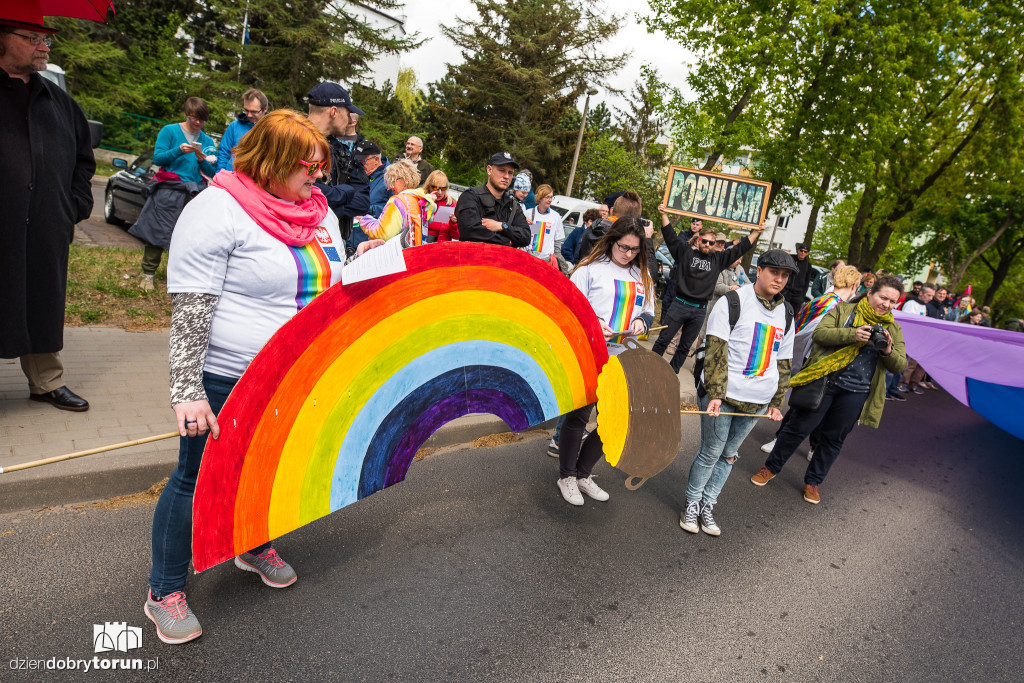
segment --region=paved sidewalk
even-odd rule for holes
[[[167,356],[168,331],[130,332],[111,326],[66,327],[63,357],[67,386],[90,401],[90,410],[84,413],[62,412],[49,405],[28,400],[28,387],[17,360],[0,360],[0,467],[175,431],[176,427],[169,403]],[[142,490],[170,473],[177,458],[177,439],[171,439],[0,475],[0,511],[92,500]],[[469,415],[445,425],[426,442],[426,447],[440,447],[468,443],[482,436],[509,431],[504,422],[491,415]],[[693,401],[692,375],[684,369],[680,376],[680,400]]]

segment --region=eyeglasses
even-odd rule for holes
[[[641,252],[641,246],[634,247],[630,247],[624,246],[620,243],[616,242],[615,245],[622,253],[627,254],[635,254]]]
[[[800,249],[799,248],[798,253],[809,253],[809,250],[807,249]]]
[[[262,109],[249,110],[251,109],[243,109],[244,112],[248,115],[252,115],[254,116],[259,114],[263,112],[265,110],[261,108]]]
[[[11,34],[18,36],[29,42],[32,45],[36,47],[43,45],[49,48],[52,44],[53,40],[52,36],[47,35],[45,36],[29,36],[12,31]]]
[[[700,242],[707,245],[712,245],[712,246],[716,244],[716,241],[712,239],[711,240],[705,239],[701,239]]]
[[[304,160],[299,160],[300,164],[306,167],[306,173],[308,177],[314,177],[326,167],[326,161],[318,161],[312,162]]]
[[[196,123],[197,124],[205,124],[206,120],[197,117],[192,115],[186,115],[186,118]]]

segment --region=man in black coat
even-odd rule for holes
[[[461,194],[455,209],[460,238],[463,242],[481,242],[519,248],[528,246],[531,235],[530,227],[520,206],[509,189],[516,170],[519,166],[509,152],[497,152],[490,157],[486,170],[488,179],[485,184],[471,188]]]
[[[709,227],[701,227],[687,240],[680,239],[671,225],[664,204],[657,207],[662,219],[662,232],[665,242],[675,260],[678,273],[676,280],[676,295],[665,318],[666,328],[662,330],[653,347],[654,354],[662,355],[677,332],[682,330],[679,344],[669,363],[677,374],[680,370],[703,324],[707,307],[720,272],[752,248],[764,229],[763,225],[752,230],[749,236],[741,239],[738,243],[720,251],[716,251],[716,231]]]
[[[797,253],[793,255],[796,261],[797,271],[792,273],[786,286],[782,292],[783,297],[791,304],[794,312],[798,312],[805,300],[807,289],[810,283],[810,278],[812,271],[811,264],[809,260],[809,247],[804,244],[797,244]]]
[[[30,399],[49,403],[63,410],[86,411],[89,403],[69,390],[64,384],[61,358],[69,249],[76,223],[89,217],[93,205],[91,182],[95,167],[88,124],[80,108],[64,91],[35,73],[46,68],[53,29],[44,26],[41,14],[16,21],[0,18],[0,204],[0,327],[0,358],[19,358],[29,382]]]

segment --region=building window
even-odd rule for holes
[[[783,230],[787,229],[791,219],[791,216],[780,216],[778,221],[777,228],[779,230]]]

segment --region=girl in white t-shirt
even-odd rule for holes
[[[625,337],[634,337],[646,332],[654,319],[654,290],[648,268],[645,229],[638,217],[624,217],[615,222],[608,230],[590,255],[580,261],[570,279],[587,298],[599,320],[611,354],[620,352]],[[594,482],[591,476],[592,469],[603,453],[603,444],[597,432],[592,432],[584,441],[583,436],[593,408],[592,404],[566,414],[558,439],[560,476],[557,484],[563,498],[572,505],[584,505],[583,493],[598,501],[606,501],[610,496]]]
[[[530,244],[522,249],[561,269],[557,259],[560,254],[565,235],[561,217],[557,212],[550,209],[554,194],[552,186],[544,184],[538,187],[535,194],[537,203],[535,208],[523,211],[531,228],[531,235]]]

